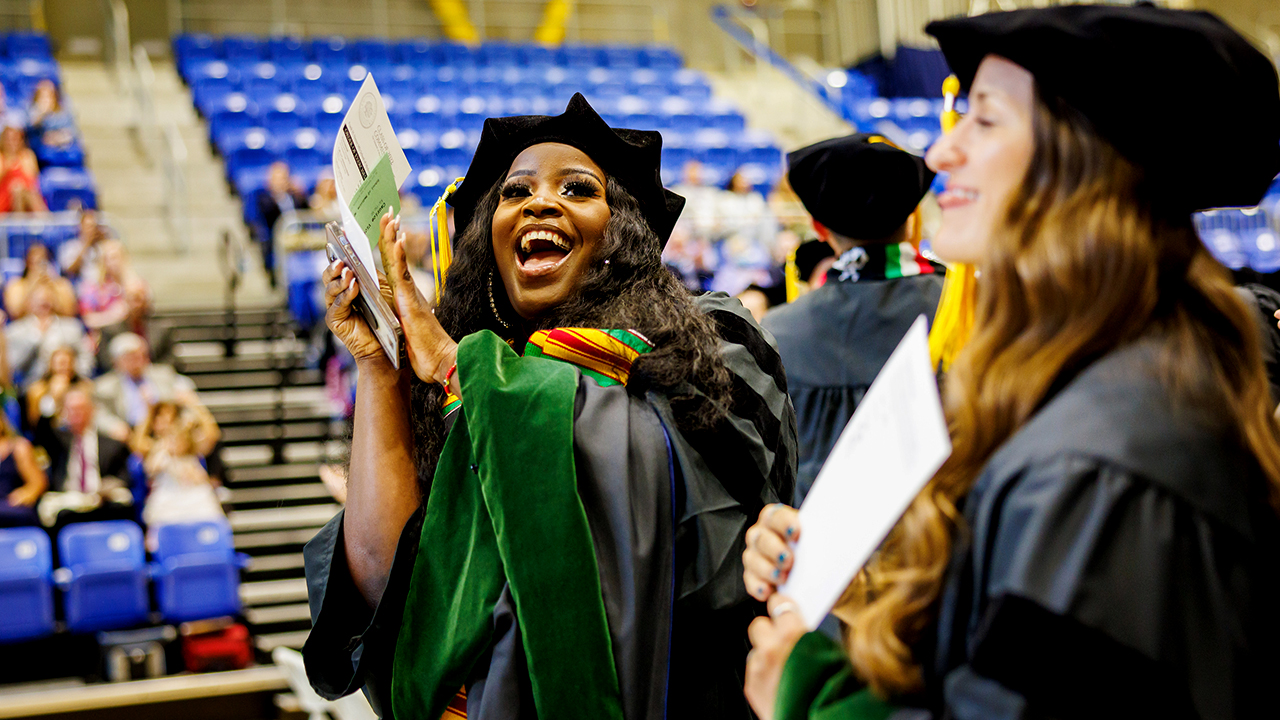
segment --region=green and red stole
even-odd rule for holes
[[[392,675],[393,713],[399,718],[440,718],[492,643],[492,613],[505,584],[510,588],[520,628],[537,714],[546,719],[569,712],[574,716],[622,720],[620,692],[590,529],[577,489],[573,443],[574,405],[578,380],[575,366],[602,384],[625,384],[632,360],[653,348],[642,336],[630,331],[563,328],[536,333],[522,358],[494,333],[483,331],[467,336],[459,345],[457,360],[464,404],[443,448],[425,509],[420,542],[397,644]]]

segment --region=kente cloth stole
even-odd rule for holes
[[[557,328],[535,332],[529,339],[525,349],[525,357],[545,357],[560,360],[574,364],[585,374],[595,379],[602,386],[627,384],[632,364],[639,356],[652,350],[653,346],[645,337],[635,330],[607,330],[587,328]]]
[[[465,715],[465,699],[457,694],[492,643],[492,613],[504,586],[508,586],[516,609],[536,711],[539,717],[572,716],[622,720],[621,699],[591,534],[577,488],[573,451],[573,417],[578,378],[573,365],[545,352],[520,357],[494,333],[485,330],[465,337],[458,347],[458,372],[465,400],[441,453],[426,506],[419,548],[397,642],[392,675],[392,708],[396,717],[435,718]],[[593,344],[579,348],[599,366],[618,374],[618,369],[600,362],[593,348],[609,344],[594,332],[619,340],[611,331],[590,331]],[[548,342],[559,356],[570,343]]]

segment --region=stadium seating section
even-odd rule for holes
[[[0,644],[27,641],[51,635],[57,631],[56,617],[64,619],[67,632],[89,633],[151,625],[157,620],[167,624],[240,615],[239,575],[248,558],[234,551],[231,526],[224,520],[169,525],[158,528],[156,549],[150,564],[146,560],[142,531],[135,521],[82,522],[64,527],[57,536],[59,567],[55,570],[49,535],[41,528],[0,529]],[[154,579],[157,616],[152,612],[151,584]],[[55,616],[55,587],[58,591],[60,613]]]
[[[533,44],[487,43],[475,47],[447,42],[277,38],[188,36],[175,38],[174,49],[180,74],[191,87],[196,107],[208,119],[211,141],[226,160],[228,178],[245,201],[247,223],[256,221],[256,205],[249,200],[263,184],[267,166],[278,158],[288,161],[294,174],[310,186],[330,162],[334,137],[351,99],[367,73],[373,73],[407,156],[416,171],[406,186],[426,204],[433,202],[450,180],[464,174],[486,116],[559,113],[574,92],[582,92],[612,125],[664,132],[664,180],[674,183],[687,160],[700,159],[714,182],[724,182],[741,166],[764,191],[781,176],[782,154],[770,134],[747,129],[744,117],[732,106],[712,96],[711,87],[700,73],[685,68],[679,54],[667,47],[569,45],[553,49]]]
[[[21,111],[28,107],[37,84],[43,80],[52,80],[61,90],[62,84],[58,66],[51,53],[48,38],[40,33],[16,32],[0,36],[0,82],[3,86],[4,108]],[[84,150],[78,135],[70,145],[62,147],[45,146],[37,135],[28,136],[28,143],[36,155],[41,168],[40,187],[50,210],[57,211],[73,207],[96,208],[96,195],[92,175],[84,169]],[[69,107],[70,103],[63,97],[63,104]]]

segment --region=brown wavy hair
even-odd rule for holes
[[[1255,457],[1269,484],[1272,505],[1280,509],[1280,440],[1261,354],[1257,320],[1235,292],[1227,273],[1207,252],[1194,231],[1188,211],[1162,207],[1146,183],[1141,169],[1121,156],[1078,112],[1060,102],[1039,98],[1034,115],[1035,150],[1024,181],[1006,208],[1003,224],[992,237],[983,262],[973,335],[945,381],[944,404],[955,451],[909,508],[872,559],[847,590],[834,612],[845,622],[845,644],[855,670],[878,694],[888,697],[920,690],[924,679],[911,651],[933,619],[956,533],[964,531],[957,506],[993,453],[1059,388],[1095,359],[1139,338],[1157,338],[1164,347],[1160,370],[1177,403],[1220,413],[1223,424],[1236,430],[1241,447]]]

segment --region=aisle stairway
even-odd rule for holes
[[[333,422],[320,371],[304,367],[305,344],[294,336],[286,309],[255,309],[236,312],[229,327],[223,311],[171,313],[159,318],[174,330],[174,367],[194,380],[204,401],[218,421],[223,431],[229,500],[226,505],[237,549],[253,558],[241,588],[245,615],[259,650],[266,654],[278,646],[300,648],[310,627],[301,548],[340,508],[318,478],[318,464],[343,453],[343,425]],[[226,356],[227,339],[234,340],[234,357]]]

